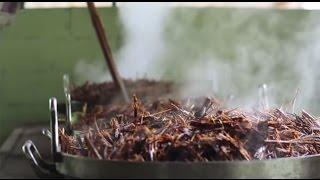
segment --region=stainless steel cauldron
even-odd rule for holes
[[[62,177],[85,178],[320,178],[320,155],[297,158],[282,158],[270,160],[236,161],[223,161],[201,162],[139,162],[117,161],[99,160],[86,157],[82,157],[66,154],[60,151],[59,147],[58,132],[57,103],[55,98],[50,98],[51,125],[51,145],[53,162],[47,162],[42,159],[35,145],[29,140],[24,144],[23,149],[26,156],[30,161],[35,170],[39,176],[48,177]]]

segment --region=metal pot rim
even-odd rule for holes
[[[272,159],[266,159],[260,160],[256,159],[248,161],[244,160],[238,160],[230,161],[224,160],[226,161],[219,160],[215,161],[203,162],[196,162],[176,161],[147,161],[143,162],[137,161],[115,160],[102,160],[90,157],[75,155],[62,152],[61,151],[61,155],[66,158],[70,158],[87,161],[103,162],[110,163],[121,163],[138,164],[142,164],[140,163],[147,164],[177,164],[175,165],[184,164],[192,165],[197,164],[240,164],[246,164],[267,163],[275,163],[281,161],[299,161],[301,160],[320,159],[320,154],[311,155],[296,157],[284,157]]]

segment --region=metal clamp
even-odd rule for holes
[[[57,172],[55,164],[52,164],[47,162],[43,160],[36,147],[33,143],[33,142],[29,140],[27,141],[26,141],[22,148],[23,151],[28,160],[31,162],[32,167],[37,175],[41,178],[55,178],[62,177],[62,175]]]
[[[57,106],[57,102],[56,98],[52,97],[54,98],[50,98],[49,102],[50,118],[51,124],[50,122],[51,130],[51,146],[52,158],[54,162],[60,162],[61,160],[61,151],[59,143],[58,124],[58,119]]]
[[[66,113],[66,132],[68,135],[72,135],[73,133],[71,125],[72,115],[71,101],[70,86],[70,80],[68,75],[66,74],[64,74],[63,77],[63,84],[65,97]]]
[[[50,139],[52,138],[52,136],[50,130],[49,130],[45,128],[43,129],[42,130],[42,134]]]
[[[261,109],[268,109],[269,107],[268,97],[267,94],[268,88],[266,84],[263,84],[259,86],[259,105]]]
[[[55,163],[60,162],[62,161],[62,157],[59,143],[58,124],[57,106],[57,102],[56,98],[50,98],[49,103],[50,119],[51,129],[51,133],[49,130],[45,129],[44,128],[43,133],[51,139],[51,148],[52,158],[53,162],[51,163],[44,161],[37,149],[36,147],[31,140],[26,141],[22,148],[23,151],[28,160],[31,162],[32,167],[37,175],[40,177],[45,178],[53,178],[62,177],[62,175],[57,172]]]

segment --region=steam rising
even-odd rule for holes
[[[165,46],[164,30],[166,17],[169,15],[170,10],[165,3],[152,3],[148,2],[132,3],[127,2],[119,5],[119,15],[124,33],[124,43],[118,52],[114,53],[113,52],[121,77],[134,79],[147,77],[155,79],[159,79],[163,72],[161,69],[159,72],[157,63],[164,54]],[[76,78],[77,84],[81,84],[87,81],[100,83],[107,80],[111,80],[111,78],[105,67],[106,66],[104,60],[94,61],[81,60],[76,66],[74,74]]]
[[[124,45],[121,49],[117,58],[120,62],[119,66],[121,75],[127,78],[131,77],[142,77],[146,75],[149,77],[158,78],[162,74],[156,74],[157,62],[163,55],[165,47],[164,36],[165,21],[169,11],[168,7],[162,3],[126,3],[119,7],[120,15],[120,19],[123,25],[125,32],[125,38]]]
[[[100,83],[106,81],[110,81],[112,80],[111,77],[107,71],[106,73],[106,65],[104,60],[103,59],[99,61],[89,61],[81,60],[76,64],[74,72],[75,80],[77,84],[82,84],[86,81]]]
[[[299,87],[300,91],[294,106],[297,112],[302,108],[316,112],[319,104],[315,98],[317,98],[320,58],[320,41],[316,41],[320,34],[320,13],[310,11],[293,11],[271,10],[206,8],[202,9],[182,8],[170,8],[162,4],[152,3],[128,3],[119,7],[120,17],[125,33],[124,44],[117,54],[116,59],[120,69],[120,74],[125,77],[135,78],[145,76],[153,78],[161,78],[184,82],[181,94],[186,95],[215,95],[226,99],[230,96],[228,104],[235,106],[248,107],[257,106],[259,97],[258,86],[264,83],[268,85],[268,106],[280,106],[291,101]],[[108,80],[108,75],[104,73],[104,69],[97,65],[92,66],[82,63],[76,67],[76,73],[85,71],[90,75],[89,80],[99,81]]]
[[[318,85],[317,81],[319,74],[318,70],[320,59],[319,42],[316,38],[320,33],[319,13],[308,11],[283,11],[269,10],[217,9],[189,10],[179,10],[170,20],[175,23],[170,30],[168,47],[170,51],[167,62],[173,61],[179,57],[184,60],[175,64],[181,71],[175,70],[175,76],[184,78],[188,82],[183,93],[200,94],[211,91],[211,94],[227,99],[231,95],[235,95],[233,101],[228,103],[234,106],[247,107],[258,106],[258,86],[264,83],[268,85],[268,99],[270,107],[287,103],[295,96],[296,89],[300,89],[296,104],[296,112],[300,111],[302,107],[316,113],[319,106],[316,95]],[[172,67],[168,72],[173,71]],[[178,46],[175,42],[180,42]]]

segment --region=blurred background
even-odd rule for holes
[[[178,3],[127,3],[97,2],[96,4],[102,17],[115,59],[120,69],[120,74],[127,78],[149,78],[188,82],[185,88],[188,93],[199,94],[204,89],[209,88],[213,94],[222,98],[234,96],[233,106],[253,106],[258,98],[258,86],[263,83],[268,84],[270,104],[279,106],[291,100],[297,91],[297,111],[304,108],[319,117],[320,113],[319,81],[320,45],[318,38],[320,34],[320,4],[316,2],[246,2]],[[75,84],[80,85],[86,81],[99,82],[111,80],[85,4],[81,2],[25,2],[14,12],[2,11],[0,15],[0,143],[2,143],[15,128],[25,125],[31,125],[41,123],[49,125],[48,100],[53,95],[63,102],[62,75],[68,73]]]

